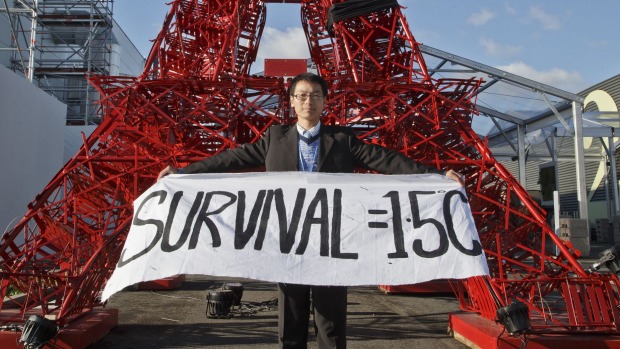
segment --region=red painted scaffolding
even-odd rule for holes
[[[143,75],[135,77],[90,76],[90,82],[100,91],[103,121],[78,152],[34,200],[22,221],[2,238],[0,247],[3,303],[0,312],[0,323],[21,322],[28,314],[54,315],[59,323],[67,323],[80,314],[101,305],[99,294],[116,265],[131,222],[133,200],[155,182],[158,172],[167,164],[181,166],[259,138],[270,125],[296,122],[288,102],[287,82],[280,78],[250,76],[249,71],[256,54],[265,20],[267,1],[175,0],[151,51]],[[471,128],[480,80],[434,78],[428,72],[422,54],[396,1],[324,1],[301,1],[301,16],[312,61],[330,86],[324,123],[352,126],[364,141],[384,145],[420,162],[441,169],[452,168],[465,175],[468,197],[492,275],[453,282],[461,307],[495,321],[497,309],[517,301],[527,304],[534,332],[564,332],[619,333],[618,276],[584,270],[577,260],[580,253],[558,238],[546,223],[544,211],[533,201],[518,181],[493,157],[487,145]],[[7,294],[10,289],[19,291],[17,296]]]

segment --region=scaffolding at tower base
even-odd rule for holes
[[[11,9],[5,1],[5,10],[11,33],[11,40],[7,48],[10,52],[10,69],[22,74],[40,88],[67,105],[67,125],[85,125],[98,124],[102,118],[96,105],[100,97],[96,89],[86,80],[86,75],[93,74],[108,75],[115,74],[112,64],[115,47],[112,37],[113,19],[113,0],[14,0]]]
[[[132,216],[131,202],[155,181],[158,173],[167,163],[179,167],[259,138],[270,125],[294,123],[284,78],[249,76],[248,71],[255,57],[266,15],[266,1],[240,0],[227,2],[175,0],[152,49],[143,74],[137,78],[91,75],[90,80],[101,94],[100,106],[104,121],[35,200],[20,223],[3,237],[0,246],[3,303],[0,313],[0,323],[19,322],[27,313],[54,314],[59,323],[66,323],[82,313],[100,305],[99,294],[119,258]],[[480,80],[434,78],[429,74],[422,55],[397,2],[355,1],[302,1],[301,16],[311,55],[319,73],[330,85],[323,123],[352,126],[362,140],[392,148],[417,161],[439,169],[451,168],[464,175],[471,207],[490,270],[490,277],[477,277],[452,282],[462,309],[496,321],[497,310],[518,301],[527,306],[533,332],[620,334],[618,275],[584,270],[577,259],[580,253],[555,235],[545,221],[543,210],[534,202],[518,181],[493,157],[486,142],[470,128]],[[347,15],[347,10],[372,5],[372,9]],[[20,290],[24,297],[9,296],[8,289]],[[344,16],[327,20],[336,9]]]

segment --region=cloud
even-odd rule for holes
[[[507,13],[514,15],[518,12],[508,3],[505,3],[504,6]]]
[[[481,38],[479,42],[485,49],[486,53],[491,55],[498,56],[512,56],[521,51],[522,47],[520,46],[507,45],[503,45],[491,39]]]
[[[485,8],[484,8],[477,12],[473,13],[467,20],[467,23],[471,24],[475,26],[481,26],[485,24],[495,17],[495,13]]]
[[[550,30],[560,30],[560,21],[557,17],[547,13],[540,8],[536,7],[530,7],[529,11],[529,15],[534,19],[540,23],[545,29]]]
[[[301,27],[288,28],[284,31],[271,27],[265,27],[260,42],[256,61],[253,65],[252,72],[258,72],[263,70],[265,58],[310,58],[310,56],[304,31]]]
[[[570,72],[560,68],[554,68],[544,71],[539,70],[520,61],[503,66],[496,67],[499,69],[551,86],[570,92],[576,92],[585,88],[586,84],[580,73],[575,71]]]

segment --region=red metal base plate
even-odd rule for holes
[[[499,349],[517,349],[521,348],[522,343],[520,339],[515,337],[510,337],[507,332],[502,333],[503,327],[475,313],[451,313],[449,316],[449,328],[455,339],[472,348]],[[595,334],[566,333],[562,334],[529,334],[525,337],[527,342],[527,349],[559,348],[582,349],[587,349],[620,348],[620,336],[600,334]]]
[[[172,277],[156,280],[144,282],[138,284],[135,289],[140,290],[170,290],[178,288],[185,280],[185,275],[177,275]]]
[[[102,338],[114,327],[118,325],[119,312],[118,309],[105,309],[97,308],[81,316],[63,327],[55,338],[42,347],[46,349],[82,349],[96,342]],[[19,342],[22,332],[4,331],[0,331],[0,348],[7,349],[22,349],[24,344]]]

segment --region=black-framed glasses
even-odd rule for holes
[[[324,98],[324,96],[322,94],[318,93],[314,93],[310,94],[306,93],[303,93],[299,94],[295,94],[294,97],[298,100],[302,101],[306,101],[309,97],[312,100],[319,100]]]

